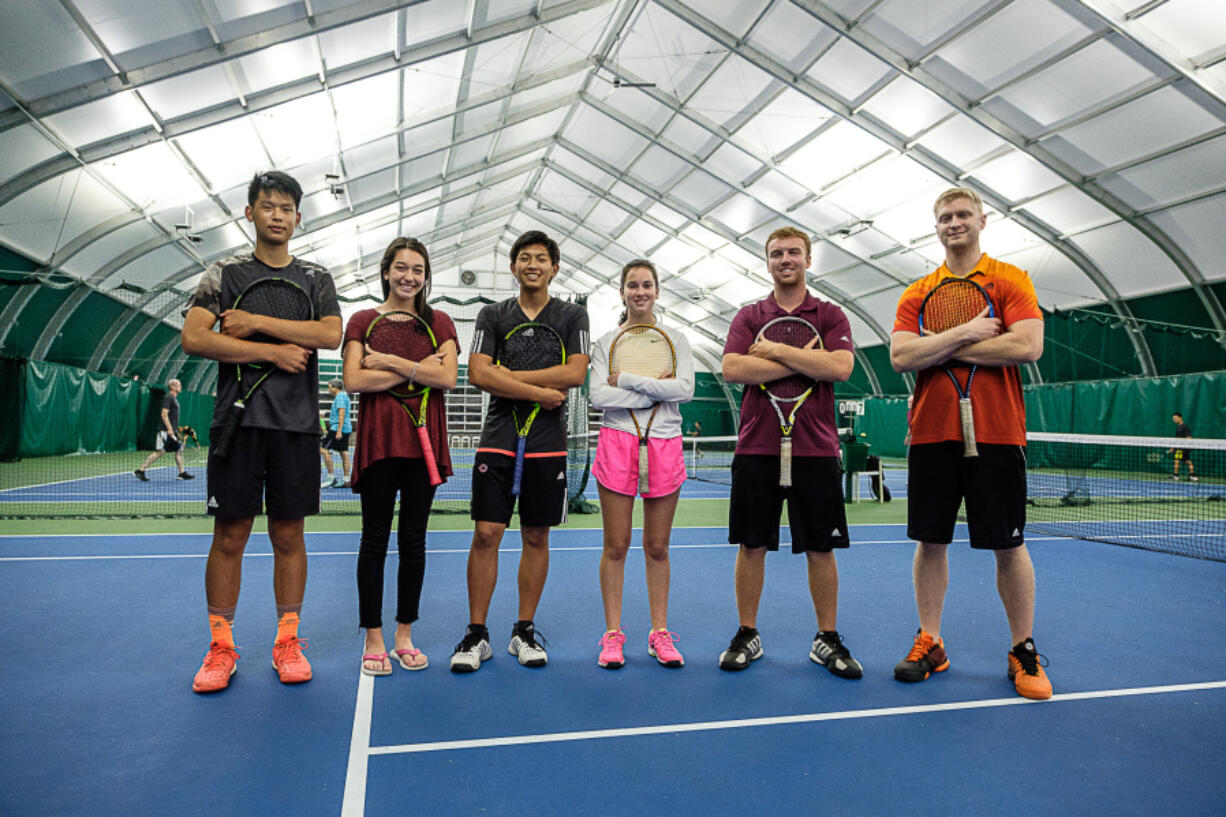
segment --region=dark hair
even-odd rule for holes
[[[248,187],[248,205],[253,206],[260,192],[271,191],[279,192],[289,196],[293,199],[296,211],[299,207],[303,193],[299,183],[291,176],[285,173],[276,170],[256,173]]]
[[[538,244],[545,246],[549,254],[552,264],[556,266],[560,264],[560,253],[558,244],[543,232],[538,230],[530,230],[519,236],[514,243],[509,256],[512,264],[523,249],[529,246]]]
[[[620,279],[619,291],[624,290],[626,279],[631,270],[640,267],[647,268],[651,272],[657,291],[659,290],[659,279],[658,272],[655,266],[651,261],[644,259],[636,259],[627,263],[622,269]],[[618,320],[618,326],[626,321],[628,317],[628,308],[623,310]]]
[[[1176,411],[1177,412],[1173,412],[1173,417],[1179,417],[1181,421],[1182,420],[1184,415],[1180,412]]]
[[[334,378],[329,381],[328,385],[330,388],[334,388],[340,391],[344,391],[344,385],[342,380],[338,378]]]
[[[389,244],[382,257],[380,264],[380,280],[383,296],[385,301],[390,292],[390,284],[388,278],[393,261],[398,252],[407,249],[422,256],[425,274],[423,287],[414,298],[414,308],[417,314],[427,325],[432,327],[432,308],[426,303],[430,292],[432,277],[429,256],[425,246],[416,238],[398,237]]]

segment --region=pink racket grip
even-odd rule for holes
[[[427,428],[423,425],[417,427],[420,442],[431,485],[436,487],[444,482],[438,470],[435,454],[429,436]]]

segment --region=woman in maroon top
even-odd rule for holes
[[[352,477],[353,490],[361,495],[362,529],[357,566],[360,625],[366,632],[362,671],[366,675],[390,675],[394,659],[406,670],[425,669],[427,657],[412,644],[411,626],[417,619],[425,566],[425,534],[435,488],[431,485],[416,428],[402,406],[386,390],[407,382],[430,386],[426,423],[441,476],[453,474],[447,442],[444,390],[454,388],[457,376],[457,342],[454,324],[446,314],[427,305],[431,276],[427,249],[414,238],[396,238],[387,248],[379,265],[384,301],[380,306],[353,314],[346,328],[343,350],[343,371],[346,390],[363,394],[359,407],[356,454]],[[368,327],[380,315],[390,311],[411,312],[431,327],[439,352],[417,362],[367,349],[364,341]],[[397,626],[391,656],[386,649],[382,627],[383,575],[397,493],[401,499],[397,535],[400,558],[397,582]]]

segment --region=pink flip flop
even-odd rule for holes
[[[377,661],[382,662],[388,659],[389,655],[387,652],[373,654],[364,654],[362,657],[363,664],[361,668],[361,673],[370,676],[386,676],[392,674],[392,669],[390,666],[385,670],[381,668],[376,670],[367,669],[364,665],[366,661]]]
[[[397,649],[392,652],[404,670],[415,671],[426,669],[428,665],[428,659],[420,650],[413,648],[407,649]],[[418,656],[420,656],[424,659],[422,663],[418,664],[410,662]],[[410,660],[406,662],[406,655]]]

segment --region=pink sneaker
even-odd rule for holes
[[[625,634],[620,630],[605,633],[598,642],[601,650],[598,660],[599,666],[611,669],[618,669],[625,663],[623,647],[626,639]]]
[[[684,666],[684,659],[674,645],[679,638],[676,634],[665,630],[651,632],[648,637],[649,655],[656,658],[661,665],[672,668],[678,668]]]

